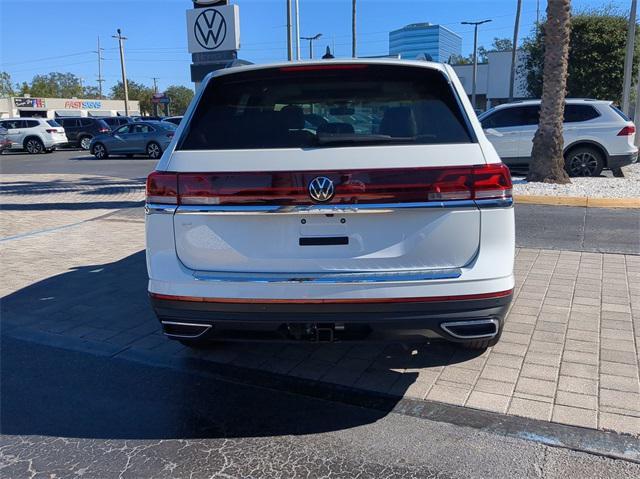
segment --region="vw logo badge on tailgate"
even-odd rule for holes
[[[332,180],[326,177],[315,177],[309,184],[308,188],[310,196],[314,201],[319,202],[327,202],[331,200],[334,196],[335,192],[334,184]]]

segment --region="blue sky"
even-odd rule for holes
[[[160,90],[171,84],[190,85],[189,70],[190,59],[187,48],[185,11],[193,5],[189,0],[0,0],[0,70],[9,71],[14,82],[29,81],[36,74],[54,71],[71,72],[83,78],[85,84],[96,84],[97,70],[96,43],[99,34],[104,50],[104,76],[107,89],[118,80],[120,72],[117,42],[111,37],[119,27],[128,38],[125,46],[128,77],[132,80],[151,85],[153,76],[158,77]],[[517,0],[386,0],[359,0],[359,55],[384,54],[388,52],[388,32],[410,23],[427,22],[443,24],[463,37],[463,54],[471,53],[473,43],[473,27],[460,25],[460,21],[493,18],[493,23],[480,27],[479,43],[488,47],[494,37],[512,37]],[[242,47],[238,56],[251,61],[261,63],[286,59],[286,23],[285,0],[233,0],[240,8]],[[336,56],[350,56],[351,0],[300,0],[301,35],[311,35],[322,32],[324,38],[317,43],[317,54],[328,45],[335,45]],[[523,0],[520,36],[528,35],[536,19],[536,0]],[[626,10],[631,0],[573,0],[574,11],[608,3]],[[303,41],[302,56],[308,56],[308,45]],[[542,16],[546,7],[546,0],[539,0]]]

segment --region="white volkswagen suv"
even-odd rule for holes
[[[437,337],[481,349],[497,343],[513,293],[514,229],[510,174],[485,136],[460,83],[451,66],[436,63],[389,60],[328,61],[233,68],[211,74],[192,103],[172,143],[147,181],[146,230],[150,298],[166,334],[188,344],[213,337],[271,337],[323,341],[403,335]]]
[[[615,170],[623,166],[635,163],[638,157],[638,149],[634,143],[636,133],[634,123],[609,101],[582,99],[567,99],[564,112],[564,123],[563,128],[565,168],[570,176],[598,176],[604,168]],[[540,100],[528,100],[498,106],[480,115],[480,120],[488,139],[492,142],[504,163],[515,171],[528,169],[532,154],[533,138],[538,127],[540,104]]]
[[[68,141],[64,128],[53,119],[33,118],[11,118],[0,120],[0,127],[7,129],[7,138],[10,143],[10,149],[26,150],[29,154],[37,154],[52,151],[67,143]]]

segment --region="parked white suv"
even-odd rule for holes
[[[319,341],[394,333],[444,338],[478,349],[497,343],[514,287],[514,221],[509,172],[486,139],[453,68],[439,63],[387,60],[329,61],[234,68],[217,71],[206,79],[170,145],[147,180],[146,231],[150,298],[166,334],[189,344],[212,335],[242,337],[247,333]],[[314,114],[313,125],[304,118]]]
[[[604,168],[615,169],[636,162],[638,157],[638,148],[634,145],[635,129],[633,122],[609,101],[582,99],[566,99],[563,130],[564,142],[565,170],[572,176],[598,176]],[[488,139],[492,142],[503,162],[515,171],[527,169],[531,158],[533,138],[538,126],[540,103],[539,99],[501,105],[485,112],[479,118]]]
[[[9,149],[18,150],[25,150],[31,154],[36,154],[51,151],[64,144],[68,141],[63,127],[59,125],[54,119],[32,118],[11,118],[0,120],[0,127],[7,129],[7,137],[11,144]]]

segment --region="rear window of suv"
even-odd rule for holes
[[[286,148],[363,145],[368,144],[422,144],[467,143],[474,141],[455,95],[441,71],[417,67],[358,64],[332,64],[328,65],[301,65],[265,70],[259,70],[220,76],[209,81],[178,147],[183,150]]]

